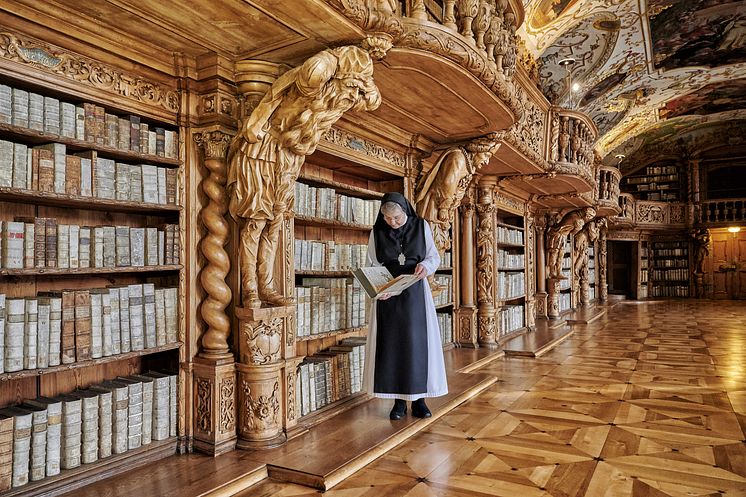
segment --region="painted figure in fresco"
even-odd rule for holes
[[[294,299],[281,295],[273,286],[273,271],[275,255],[278,251],[277,241],[285,214],[291,210],[294,197],[294,185],[306,155],[313,153],[321,138],[347,110],[367,111],[374,110],[380,105],[380,93],[373,80],[373,65],[370,55],[364,50],[351,45],[320,52],[278,78],[247,120],[243,124],[240,132],[232,141],[228,156],[229,164],[227,190],[230,199],[229,210],[232,216],[243,224],[240,233],[240,260],[243,306],[258,307],[263,303],[271,305],[290,305]]]

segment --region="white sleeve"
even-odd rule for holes
[[[376,255],[375,243],[373,231],[371,231],[369,239],[368,246],[366,261],[366,267],[377,266],[382,266],[382,263],[378,262]]]
[[[432,275],[440,265],[441,260],[438,252],[435,246],[431,229],[427,221],[424,221],[426,248],[426,254],[425,258],[421,263],[425,268],[428,276]]]

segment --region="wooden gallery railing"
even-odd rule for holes
[[[582,177],[591,185],[595,185],[594,156],[593,146],[599,131],[588,116],[582,113],[555,107],[552,111],[552,124],[550,142],[550,163],[555,171],[560,174],[572,174]]]
[[[702,201],[694,205],[694,223],[707,225],[720,224],[733,224],[746,222],[746,199],[740,197],[739,199],[717,200]]]

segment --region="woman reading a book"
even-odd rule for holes
[[[389,418],[396,421],[407,413],[406,400],[412,401],[412,414],[423,419],[432,415],[423,399],[447,394],[447,387],[440,335],[434,303],[426,277],[434,273],[440,263],[430,227],[425,220],[417,216],[412,206],[404,196],[396,192],[384,194],[380,211],[371,233],[368,248],[368,266],[385,266],[394,277],[404,274],[413,274],[421,278],[418,282],[396,295],[384,294],[374,301],[370,319],[364,378],[366,391],[376,397],[396,399]]]

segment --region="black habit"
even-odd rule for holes
[[[428,344],[426,310],[423,282],[422,279],[398,295],[377,302],[377,342],[375,356],[374,390],[378,393],[410,395],[427,392],[428,374]],[[426,258],[425,224],[423,219],[417,216],[412,206],[404,196],[398,193],[386,193],[382,200],[382,205],[390,201],[400,205],[407,216],[406,224],[395,230],[389,226],[380,211],[373,229],[377,260],[384,265],[394,277],[404,274],[413,274],[418,263]],[[400,264],[400,253],[406,257],[404,264]]]

